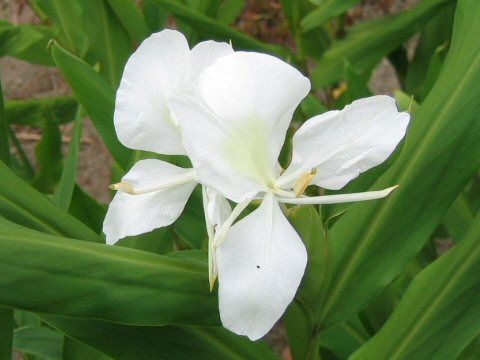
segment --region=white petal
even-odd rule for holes
[[[220,226],[228,218],[232,211],[229,202],[223,197],[212,189],[207,187],[206,190],[207,195],[206,214],[207,219],[209,224],[213,227]]]
[[[186,92],[184,73],[188,66],[188,59],[190,52],[186,39],[180,32],[172,30],[165,30],[151,36],[143,42],[127,62],[116,98],[114,121],[119,140],[126,146],[130,148],[149,151],[164,154],[185,154],[178,128],[172,121],[165,101],[173,95],[182,94]]]
[[[196,94],[198,91],[198,79],[202,71],[212,64],[218,59],[234,52],[230,44],[222,42],[214,42],[216,41],[204,41],[197,44],[191,51],[189,59],[189,65],[187,75],[188,82],[187,86],[191,86],[190,94]]]
[[[223,325],[228,329],[240,335],[247,335],[251,340],[255,340],[265,335],[282,315],[288,305],[293,299],[303,276],[307,261],[307,254],[301,239],[286,219],[273,196],[269,192],[258,209],[240,221],[231,228],[224,243],[217,249],[217,256],[219,283],[219,302],[220,314]]]
[[[283,188],[291,188],[298,177],[315,167],[317,172],[312,183],[328,189],[339,189],[363,172],[383,162],[388,158],[405,134],[409,119],[409,114],[404,112],[398,112],[393,98],[386,96],[375,96],[358,100],[347,106],[341,111],[331,111],[308,120],[296,133],[293,138],[293,155],[291,164],[276,183]]]
[[[297,70],[288,64],[272,56],[253,52],[235,52],[218,60],[201,74],[199,84],[201,96],[208,106],[221,120],[235,131],[242,132],[246,138],[253,135],[252,123],[262,123],[256,126],[263,131],[259,136],[264,136],[263,141],[268,144],[268,163],[275,167],[293,113],[298,104],[308,93],[310,89],[310,81]]]
[[[269,165],[266,157],[267,151],[267,145],[264,139],[268,136],[267,130],[261,127],[262,123],[250,122],[251,128],[236,129],[230,124],[226,124],[202,104],[192,97],[185,96],[172,99],[168,104],[174,113],[182,130],[183,142],[194,167],[197,171],[197,177],[199,182],[212,188],[224,196],[238,203],[254,197],[258,192],[267,191],[267,184],[272,184],[275,178],[274,167]]]
[[[132,195],[118,191],[109,207],[104,221],[103,228],[108,244],[112,244],[124,237],[136,235],[151,231],[157,228],[169,225],[175,221],[181,213],[196,184],[193,178],[189,181],[184,179],[193,169],[184,169],[162,161],[150,159],[137,162],[131,170],[122,178],[122,182],[130,183],[135,189],[143,189],[172,184],[176,184],[175,186],[164,190],[151,192],[139,195]]]

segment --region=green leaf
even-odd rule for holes
[[[12,341],[13,337],[14,321],[13,310],[1,307],[0,308],[0,359],[12,359]]]
[[[180,216],[173,225],[175,233],[179,236],[180,240],[193,249],[200,249],[204,243],[207,236],[204,218],[202,197],[200,187],[197,187],[190,197],[184,210]]]
[[[105,205],[100,204],[83,190],[80,186],[76,185],[73,192],[70,204],[69,213],[89,227],[95,232],[98,233],[102,230],[103,222],[107,210]]]
[[[108,4],[115,14],[117,18],[129,34],[131,38],[135,41],[139,43],[149,35],[149,31],[146,23],[142,15],[137,7],[132,0],[107,0]]]
[[[161,227],[163,228],[158,228],[150,232],[134,236],[127,237],[122,239],[118,242],[118,246],[121,246],[134,249],[146,251],[158,254],[168,254],[174,252],[174,238],[173,234],[172,227]]]
[[[303,32],[305,33],[313,29],[322,25],[327,21],[343,13],[352,7],[360,3],[362,0],[326,0],[321,3],[316,9],[312,11],[306,16],[302,19],[300,24]]]
[[[287,327],[291,349],[294,358],[315,358],[318,354],[321,335],[315,325],[314,321],[317,304],[321,302],[324,294],[320,292],[321,288],[320,285],[326,286],[331,277],[330,270],[332,258],[325,235],[324,229],[319,215],[313,206],[298,206],[293,208],[289,212],[289,218],[305,244],[308,255],[308,264],[299,290],[296,296],[296,302],[289,307],[285,320]]]
[[[227,25],[232,24],[240,15],[245,6],[245,0],[225,0],[221,2],[217,11],[217,19],[221,22]]]
[[[117,88],[126,62],[132,51],[132,42],[127,32],[108,5],[105,0],[81,0],[79,2],[84,9],[85,15],[85,26],[79,30],[87,35],[89,43],[88,52],[85,58],[90,64],[99,64],[99,72],[108,82],[113,88]]]
[[[345,62],[344,67],[344,76],[347,81],[345,89],[338,98],[335,99],[334,106],[335,109],[341,109],[347,105],[358,99],[367,97],[372,96],[372,93],[368,87],[368,79],[364,76],[357,72],[355,70],[351,65]]]
[[[14,316],[15,320],[15,324],[17,328],[21,327],[34,326],[39,326],[41,325],[41,321],[37,316],[30,312],[19,310],[15,310]]]
[[[353,67],[356,72],[361,73],[370,69],[375,65],[386,55],[393,51],[422,27],[425,21],[440,9],[448,4],[452,0],[424,0],[413,8],[397,15],[383,17],[379,19],[365,22],[355,26],[350,30],[345,38],[333,43],[330,49],[325,52],[319,61],[312,75],[312,81],[316,89],[325,86],[342,79],[343,71],[342,72],[343,61],[347,61]]]
[[[476,360],[479,358],[480,354],[480,336],[477,336],[462,352],[458,357],[457,360]]]
[[[290,55],[287,49],[280,46],[267,44],[263,43],[240,32],[228,26],[214,20],[203,14],[183,5],[177,1],[167,0],[152,0],[152,1],[172,14],[177,18],[183,21],[200,33],[206,37],[222,41],[231,41],[235,49],[243,49],[254,50],[277,55],[282,58],[286,58]]]
[[[235,335],[220,327],[165,326],[161,327],[138,327],[93,320],[76,320],[49,316],[45,316],[44,320],[73,338],[94,348],[116,359],[139,359],[154,359],[159,358],[167,360],[180,360],[194,358],[199,360],[222,359],[278,359],[270,349],[262,342],[251,342],[246,338]]]
[[[455,11],[455,4],[454,2],[437,12],[428,22],[420,34],[420,39],[418,44],[415,49],[415,54],[408,68],[406,80],[406,88],[409,93],[413,94],[420,100],[425,99],[417,92],[422,86],[427,75],[432,58],[438,48],[446,45],[450,43],[452,30],[453,19]],[[428,95],[427,91],[424,95]]]
[[[424,99],[428,94],[431,89],[435,83],[437,78],[441,71],[446,53],[447,53],[447,45],[442,45],[437,48],[431,58],[428,66],[428,70],[426,73],[424,81],[417,91],[417,95],[419,99]]]
[[[358,317],[353,318],[353,319],[337,325],[325,331],[320,333],[320,346],[328,349],[341,359],[347,359],[352,353],[366,342],[370,337]]]
[[[61,134],[59,128],[56,124],[49,123],[45,123],[42,134],[42,138],[35,148],[35,152],[38,166],[38,170],[32,182],[32,184],[35,188],[44,193],[53,193],[54,188],[60,179],[62,171],[62,143]]]
[[[17,350],[33,355],[47,358],[53,360],[62,360],[63,339],[64,339],[62,334],[50,328],[43,326],[27,326],[15,330],[13,347]]]
[[[327,109],[323,103],[316,96],[312,94],[309,94],[300,104],[300,106],[301,110],[304,115],[304,119],[306,120],[312,117],[323,113],[327,111]]]
[[[64,341],[63,354],[63,360],[82,360],[86,359],[91,360],[112,360],[114,359],[108,356],[85,344],[68,337],[65,337]]]
[[[66,157],[61,176],[60,182],[54,194],[53,199],[54,203],[60,208],[64,210],[68,210],[70,206],[76,182],[79,153],[80,142],[82,131],[82,122],[83,120],[79,112],[76,119],[73,128],[67,157]]]
[[[471,225],[474,219],[475,215],[464,192],[462,192],[457,198],[452,205],[443,218],[443,223],[447,231],[454,241],[458,242],[464,237],[468,229]]]
[[[65,337],[64,341],[63,354],[63,360],[86,360],[84,359],[93,360],[113,360],[112,358],[102,353],[91,347],[73,339]]]
[[[74,97],[68,96],[63,96],[59,97],[50,97],[46,98],[8,101],[5,104],[5,115],[6,119],[9,124],[26,125],[38,127],[43,127],[45,123],[50,122],[56,124],[63,124],[71,121],[74,119],[78,104]]]
[[[20,163],[18,163],[16,157],[11,157],[12,168],[24,178],[31,181],[35,175],[35,170],[33,167],[27,154],[23,148],[22,143],[18,140],[17,136],[10,125],[8,128],[8,136],[11,141],[17,152],[17,155],[20,159]]]
[[[333,277],[324,303],[319,305],[322,312],[317,321],[325,328],[341,322],[365,307],[367,303],[398,275],[423,247],[441,220],[443,215],[480,167],[480,148],[478,144],[480,133],[478,90],[480,79],[480,42],[476,41],[480,19],[476,0],[459,1],[455,21],[453,41],[442,72],[434,87],[418,111],[409,132],[402,152],[391,168],[372,187],[378,189],[399,184],[398,190],[386,199],[353,205],[334,225],[329,235],[330,244],[335,254]]]
[[[3,87],[2,89],[1,77],[0,80],[0,160],[4,162],[8,166],[10,166],[10,148],[8,136],[8,123],[6,119],[4,108]]]
[[[16,25],[0,20],[0,56],[12,56],[31,62],[44,65],[53,65],[52,60],[48,53],[47,48],[48,41],[56,34],[55,30],[43,26],[21,25]]]
[[[67,2],[60,0],[35,0],[35,4],[50,20],[54,22],[56,26],[61,30],[56,38],[70,51],[74,53],[78,56],[82,57],[86,54],[88,46],[88,40],[85,35],[84,21],[83,19],[85,15],[81,2],[75,0]]]
[[[113,123],[113,117],[115,93],[113,89],[85,62],[69,53],[54,42],[51,46],[51,50],[53,58],[81,104],[91,118],[94,125],[112,155],[123,169],[128,169],[131,155],[131,151],[124,147],[119,141],[116,135]]]
[[[351,360],[366,359],[443,359],[454,359],[480,332],[480,257],[480,248],[477,243],[480,238],[480,215],[478,215],[463,241],[453,249],[426,268],[413,280],[398,306],[383,328],[365,345],[352,356]]]
[[[408,95],[405,93],[401,91],[395,91],[394,95],[399,110],[408,112],[412,115],[415,116],[419,109],[419,105],[412,96]]]
[[[143,0],[143,14],[150,33],[156,32],[164,28],[168,17],[168,12],[161,10],[155,3],[154,5],[154,0]]]
[[[125,64],[132,49],[130,39],[125,29],[113,13],[111,9],[104,0],[72,0],[68,2],[60,0],[37,0],[36,4],[44,13],[48,15],[61,30],[58,40],[68,51],[85,60],[92,65],[98,64],[100,73],[113,87],[117,87]]]
[[[202,262],[185,257],[168,257],[131,249],[63,238],[42,233],[18,226],[0,219],[0,272],[2,276],[0,280],[0,304],[21,309],[40,313],[79,318],[99,319],[133,325],[155,325],[176,324],[217,325],[219,321],[216,294],[209,293],[206,259]]]
[[[0,196],[0,215],[5,218],[11,221],[40,231],[63,236],[97,242],[102,241],[100,237],[86,226],[54,205],[50,200],[27,184],[10,170],[6,165],[0,162]]]

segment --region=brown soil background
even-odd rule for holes
[[[70,89],[57,69],[33,64],[10,57],[2,57],[0,61],[0,70],[4,93],[6,100],[37,98],[70,94]],[[100,202],[107,203],[111,200],[111,193],[108,187],[110,180],[111,157],[90,122],[87,118],[84,123],[77,181],[87,191]],[[265,41],[290,46],[292,42],[283,18],[281,6],[279,0],[247,0],[244,10],[236,25],[240,30]],[[416,4],[420,0],[364,0],[361,4],[349,11],[347,22],[351,24],[385,15],[399,12]],[[16,24],[36,24],[41,23],[25,0],[0,0],[0,19]],[[374,94],[391,94],[400,87],[394,71],[388,61],[384,60],[375,70],[369,85]],[[24,146],[33,164],[35,164],[34,150],[41,136],[41,130],[24,126],[15,128],[16,133]],[[284,328],[279,323],[267,337],[267,341],[272,348],[285,359],[290,359]],[[61,128],[65,139],[64,152],[66,154],[69,136],[72,129],[72,125],[65,125]],[[23,359],[20,354],[15,353],[15,360]]]

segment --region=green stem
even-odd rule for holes
[[[320,353],[320,331],[316,329],[314,329],[314,331],[309,341],[307,350],[306,355],[306,360],[321,360]]]

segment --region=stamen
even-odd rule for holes
[[[212,246],[215,247],[219,247],[223,242],[229,230],[233,223],[236,219],[241,213],[250,203],[252,199],[248,199],[238,204],[235,207],[230,215],[220,227],[219,231],[215,233],[214,240]]]
[[[317,168],[313,168],[307,173],[305,173],[300,176],[296,181],[293,189],[296,197],[298,197],[303,194],[307,187],[310,185],[314,178],[317,172]]]
[[[383,198],[387,196],[394,190],[399,186],[398,185],[382,190],[357,193],[344,194],[338,195],[331,195],[310,197],[288,198],[277,197],[277,200],[282,203],[295,204],[299,205],[302,204],[331,204],[364,201],[378,199]]]
[[[124,181],[114,184],[112,184],[108,187],[112,190],[115,190],[130,194],[131,195],[139,195],[148,193],[158,191],[169,189],[195,180],[195,170],[193,169],[187,172],[182,175],[179,175],[174,181],[157,186],[152,187],[143,189],[136,189],[129,183]]]
[[[134,192],[134,190],[130,183],[125,182],[122,182],[118,183],[109,185],[109,189],[123,192],[128,193],[130,194]]]

